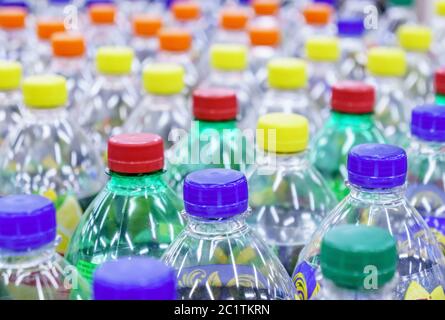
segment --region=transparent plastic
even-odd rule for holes
[[[187,223],[185,229],[173,243],[162,258],[166,264],[176,269],[178,298],[185,300],[257,300],[296,299],[296,291],[286,271],[278,259],[252,229],[245,222],[247,213],[230,218],[209,220],[191,216],[186,214]]]
[[[339,41],[341,54],[339,67],[340,79],[345,80],[354,80],[361,81],[366,78],[366,66],[367,58],[366,53],[367,49],[365,45],[364,39],[361,37],[352,37],[340,36]]]
[[[308,39],[315,37],[326,36],[335,36],[336,31],[334,25],[330,24],[317,26],[313,25],[304,24],[300,28],[293,33],[293,37],[288,41],[286,43],[286,49],[287,55],[297,57],[304,58],[304,48],[306,43]]]
[[[444,65],[445,63],[445,48],[440,44],[444,43],[445,39],[445,17],[441,16],[435,16],[432,21],[432,28],[433,32],[434,40],[432,44],[432,50],[437,57],[438,60],[440,65]]]
[[[267,64],[271,59],[280,57],[284,55],[281,47],[263,46],[251,46],[249,55],[250,69],[254,75],[256,82],[259,86],[262,93],[266,92],[268,84],[267,83],[268,77]]]
[[[88,28],[84,30],[86,38],[88,44],[87,51],[88,57],[93,58],[98,48],[106,46],[126,46],[126,41],[125,36],[120,30],[117,24],[105,24],[101,25],[89,24]]]
[[[101,158],[85,133],[69,115],[65,107],[53,109],[33,109],[23,108],[23,119],[21,125],[11,134],[7,138],[0,151],[0,194],[9,194],[32,193],[44,195],[51,199],[55,204],[57,211],[58,232],[62,239],[58,247],[58,252],[64,253],[72,234],[78,223],[82,213],[100,190],[104,184],[103,174],[104,169]]]
[[[167,186],[163,179],[164,171],[159,171],[152,173],[144,174],[126,175],[110,172],[110,179],[103,191],[99,194],[87,209],[71,241],[67,254],[67,258],[87,280],[91,282],[93,273],[97,266],[108,260],[126,256],[142,255],[160,258],[168,246],[178,235],[183,228],[183,221],[181,216],[182,204],[173,190]]]
[[[328,230],[339,224],[360,224],[376,226],[388,230],[397,242],[399,259],[398,264],[398,270],[399,278],[393,294],[393,299],[400,299],[411,298],[420,292],[431,293],[435,290],[443,290],[445,283],[445,259],[436,240],[422,217],[408,202],[404,196],[406,188],[405,186],[388,189],[365,189],[350,185],[351,192],[328,216],[322,223],[307,246],[302,251],[299,258],[299,264],[294,272],[294,280],[299,288],[300,297],[311,298],[316,297],[316,291],[309,289],[314,287],[314,281],[318,282],[317,288],[319,288],[321,277],[317,270],[319,266],[319,252],[321,240]]]
[[[36,52],[30,49],[37,44],[32,39],[32,35],[26,30],[17,30],[7,31],[0,28],[0,43],[2,43],[2,46],[0,46],[0,59],[10,60],[20,62],[22,65],[24,70],[29,70],[37,59]]]
[[[412,6],[389,6],[382,18],[381,27],[379,25],[379,41],[380,45],[390,46],[397,45],[397,38],[396,34],[397,30],[401,25],[410,24],[416,24],[418,21],[415,8]]]
[[[142,37],[133,35],[129,45],[133,48],[135,55],[135,61],[134,63],[135,67],[135,71],[142,72],[144,66],[155,58],[159,48],[158,40],[156,36],[150,37]]]
[[[20,100],[21,96],[19,90],[13,90],[9,91],[0,91],[0,146],[2,145],[8,134],[12,133],[21,121],[21,113],[19,107]]]
[[[320,174],[312,165],[309,160],[309,155],[307,151],[294,154],[267,154],[257,153],[257,165],[247,172],[249,187],[249,202],[252,212],[248,220],[252,226],[273,250],[282,262],[289,274],[294,270],[299,253],[323,219],[327,216],[327,214],[336,204],[334,197]]]

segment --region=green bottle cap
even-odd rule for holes
[[[389,0],[389,4],[395,6],[412,6],[414,4],[414,0]]]
[[[321,262],[321,270],[324,277],[334,282],[337,286],[354,289],[365,289],[380,288],[392,279],[396,270],[398,258],[395,240],[388,231],[375,227],[360,225],[343,225],[331,229],[324,237],[321,244],[320,260]]]

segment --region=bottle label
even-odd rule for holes
[[[317,269],[316,267],[305,261],[301,262],[296,268],[292,279],[296,287],[298,296],[300,300],[309,300],[316,296],[320,288],[319,284],[316,279]]]
[[[92,283],[92,280],[93,274],[98,265],[84,260],[79,260],[77,264],[76,263],[76,267],[80,274],[90,283]]]

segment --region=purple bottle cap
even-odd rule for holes
[[[183,194],[185,210],[188,214],[205,218],[214,219],[231,217],[246,212],[248,207],[248,190],[246,177],[241,172],[228,169],[206,169],[193,172],[186,176],[184,183]]]
[[[88,7],[92,5],[99,4],[113,4],[116,2],[113,0],[86,0],[85,3],[85,7]]]
[[[0,250],[19,252],[32,250],[41,247],[54,241],[56,237],[56,211],[52,202],[48,199],[44,197],[36,195],[10,195],[0,199]]]
[[[348,173],[348,179],[351,184],[370,189],[385,188],[392,188],[403,185],[405,183],[407,171],[407,156],[405,151],[401,148],[396,146],[384,144],[361,144],[351,149],[348,155],[347,167]]]
[[[13,0],[0,0],[0,7],[19,7],[23,9],[29,10],[29,5],[27,1]]]
[[[444,106],[432,105],[417,106],[412,112],[411,129],[411,134],[421,139],[426,141],[430,141],[445,142],[445,110]]]
[[[134,257],[132,258],[123,258],[116,260],[106,262],[95,271],[93,281],[93,296],[95,300],[176,300],[176,278],[175,271],[158,260],[146,257]]]
[[[314,0],[311,2],[316,3],[322,3],[327,4],[333,7],[337,6],[336,5],[337,0],[336,2],[336,0]]]
[[[50,0],[49,2],[52,4],[59,5],[64,4],[68,4],[72,2],[74,0]]]
[[[355,37],[359,37],[363,35],[365,31],[364,24],[364,20],[361,18],[356,17],[354,18],[345,18],[339,19],[337,23],[338,35],[341,36]]]

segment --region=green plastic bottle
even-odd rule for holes
[[[353,147],[359,144],[376,142],[377,143],[385,143],[385,139],[383,135],[376,126],[374,122],[373,110],[375,101],[375,91],[373,87],[364,83],[347,81],[338,83],[332,87],[331,113],[326,123],[319,133],[314,137],[311,148],[313,151],[311,155],[312,160],[316,167],[325,179],[339,201],[343,199],[350,191],[344,183],[347,177],[346,161],[349,150]]]
[[[445,106],[445,68],[438,68],[440,69],[436,70],[435,77],[435,101],[437,105]]]
[[[167,153],[167,180],[171,187],[176,191],[178,195],[182,195],[183,180],[188,173],[195,171],[210,168],[225,168],[245,172],[247,165],[253,163],[253,144],[246,144],[250,140],[237,126],[236,116],[238,107],[236,94],[233,90],[217,88],[206,89],[202,88],[193,91],[193,112],[195,120],[192,124],[190,132],[179,138],[177,143]],[[250,145],[252,152],[248,152]]]
[[[164,154],[163,141],[159,136],[152,134],[122,134],[110,138],[108,145],[108,165],[110,178],[106,186],[87,209],[79,225],[74,234],[68,250],[67,258],[87,280],[91,281],[92,275],[97,266],[108,260],[113,260],[123,256],[148,256],[160,258],[166,249],[183,228],[183,221],[180,213],[182,209],[182,203],[175,193],[164,181]]]

